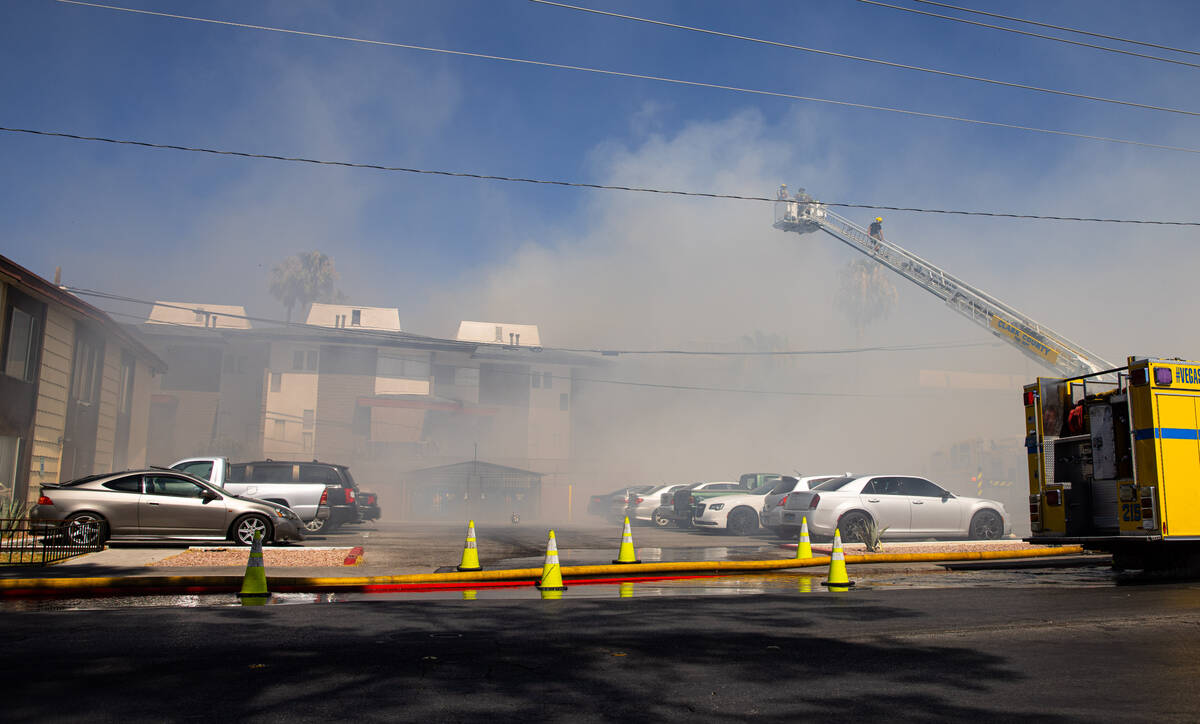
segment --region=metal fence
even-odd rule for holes
[[[0,518],[0,565],[44,565],[64,560],[77,555],[102,550],[104,541],[107,536],[106,523],[102,521],[32,521],[27,518]]]

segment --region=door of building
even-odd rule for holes
[[[72,373],[67,403],[67,411],[60,476],[60,480],[65,481],[90,474],[94,468],[99,412],[99,401],[104,351],[103,339],[77,321],[75,331],[75,342],[72,363]]]

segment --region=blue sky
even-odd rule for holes
[[[505,175],[769,195],[780,181],[809,187],[819,198],[904,205],[1178,219],[1197,218],[1191,186],[1194,156],[727,92],[151,17],[38,0],[18,0],[0,5],[2,125],[199,146]],[[305,166],[1,134],[0,214],[6,219],[0,251],[48,277],[61,264],[67,283],[143,296],[244,303],[266,317],[282,313],[264,291],[270,266],[289,253],[315,247],[333,256],[353,301],[401,307],[406,328],[450,335],[454,319],[507,315],[558,322],[551,339],[621,343],[628,317],[590,326],[578,314],[630,295],[617,279],[581,290],[569,274],[590,279],[589,264],[618,277],[664,234],[702,236],[712,225],[636,224],[676,213],[748,224],[723,229],[732,245],[773,238],[767,207],[727,202],[621,198],[621,194]],[[1199,119],[995,87],[662,28],[515,0],[198,3],[141,0],[127,6],[263,25],[650,74],[1196,147]],[[624,2],[593,0],[590,7],[964,73],[1168,106],[1200,108],[1194,69],[1075,48],[843,0]],[[1036,290],[1094,254],[1109,260],[1098,272],[1121,276],[1110,262],[1134,244],[1161,243],[1160,253],[1190,255],[1194,232],[1146,227],[1106,227],[888,214],[891,237],[1023,307],[1095,339],[1104,325],[1054,308],[1061,294]],[[974,2],[970,6],[1189,48],[1200,6],[1178,2]],[[674,251],[659,255],[633,296],[642,305],[658,298],[647,287],[670,275]],[[730,260],[719,258],[678,282],[721,285]],[[665,307],[657,338],[678,327],[682,341],[698,335]],[[806,260],[813,270],[844,262],[837,249]],[[516,294],[550,277],[564,282],[539,294]],[[787,319],[753,321],[786,334]],[[1126,345],[1110,344],[1102,354],[1126,355]],[[795,259],[769,257],[756,264],[792,264]]]

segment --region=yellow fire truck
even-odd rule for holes
[[[1127,568],[1163,568],[1195,563],[1200,541],[1200,362],[1130,357],[1127,366],[1072,378],[1041,378],[1024,388],[1031,543],[1082,543],[1088,548],[1113,552],[1115,566]]]

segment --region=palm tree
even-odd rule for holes
[[[345,295],[334,286],[339,276],[330,257],[317,251],[299,253],[286,258],[272,269],[272,277],[269,288],[269,293],[284,305],[287,311],[287,322],[291,321],[293,307],[299,304],[304,311],[314,302],[339,302],[345,300]]]
[[[841,272],[840,308],[855,326],[856,336],[860,337],[866,326],[875,321],[886,318],[890,313],[897,300],[897,291],[882,265],[872,259],[861,258],[851,261]]]

